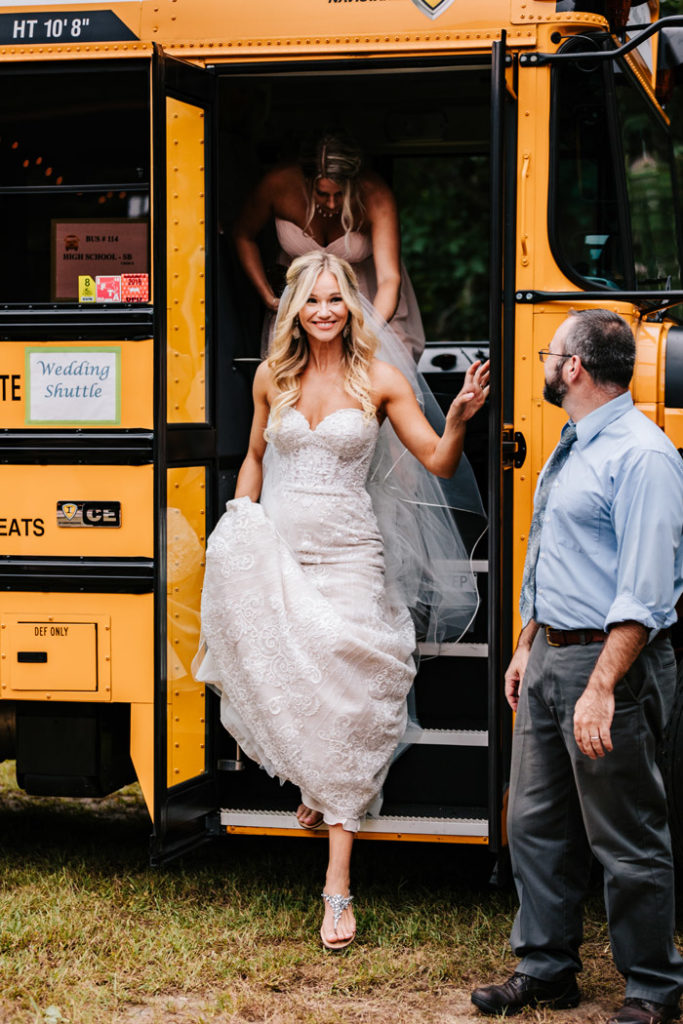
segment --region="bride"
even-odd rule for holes
[[[410,383],[397,368],[375,357],[378,341],[366,324],[354,272],[348,263],[326,252],[311,252],[294,260],[289,270],[269,358],[258,367],[254,383],[254,416],[248,452],[239,474],[235,496],[209,539],[202,603],[203,658],[195,676],[221,690],[221,720],[245,752],[270,773],[302,789],[297,818],[302,828],[329,827],[329,859],[323,896],[326,905],[320,934],[326,949],[345,948],[356,934],[350,891],[350,862],[353,839],[362,818],[377,802],[393,755],[407,724],[406,698],[414,678],[415,625],[396,588],[387,584],[384,553],[391,539],[382,537],[366,482],[383,420],[388,419],[400,441],[429,472],[448,479],[455,471],[462,454],[466,423],[484,403],[488,390],[488,364],[475,363],[468,369],[464,386],[450,406],[441,438],[425,419]]]

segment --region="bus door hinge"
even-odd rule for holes
[[[520,431],[515,431],[513,425],[505,425],[502,434],[502,452],[503,468],[521,468],[525,462],[527,451],[526,441],[524,436]]]
[[[221,824],[221,817],[219,811],[214,811],[204,816],[205,834],[210,837],[215,837],[224,834],[225,831]]]

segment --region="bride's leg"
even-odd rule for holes
[[[329,858],[324,891],[329,895],[337,895],[346,896],[350,895],[350,860],[355,833],[346,830],[340,825],[331,825],[329,829]],[[334,928],[334,914],[329,904],[325,900],[325,914],[322,929],[324,937],[331,943],[345,941],[353,937],[356,929],[355,919],[351,905],[344,909],[338,922],[336,932]]]

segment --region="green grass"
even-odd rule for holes
[[[344,956],[324,955],[317,936],[323,908],[319,897],[327,844],[319,841],[232,837],[220,840],[161,870],[148,867],[149,821],[136,786],[99,802],[27,797],[16,788],[10,763],[0,766],[0,1020],[5,1024],[93,1024],[105,1021],[132,1024],[268,1021],[297,1024],[372,1021],[376,1024],[470,1020],[466,995],[473,984],[505,975],[514,964],[507,942],[515,905],[514,893],[487,887],[491,861],[481,848],[362,842],[353,855],[359,934]],[[590,907],[585,952],[589,964],[582,987],[594,998],[607,990],[618,1000],[620,988],[612,967],[599,898]]]

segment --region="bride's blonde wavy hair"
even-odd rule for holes
[[[309,348],[307,336],[298,323],[298,315],[310,296],[320,275],[327,270],[336,278],[341,296],[349,312],[349,319],[342,335],[343,360],[345,365],[344,385],[346,392],[360,403],[365,419],[371,420],[378,410],[372,400],[369,368],[378,345],[378,339],[365,327],[356,275],[347,261],[328,253],[312,251],[293,260],[287,274],[287,288],[281,300],[276,325],[267,360],[277,394],[271,406],[270,427],[265,433],[266,441],[277,426],[284,408],[297,405],[301,395],[301,376],[309,360]],[[295,327],[299,337],[294,334]]]

